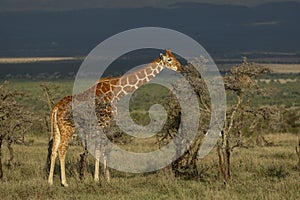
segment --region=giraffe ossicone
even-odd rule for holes
[[[48,180],[49,184],[52,185],[53,181],[54,168],[57,155],[58,155],[60,161],[61,177],[61,184],[64,186],[68,186],[66,179],[65,162],[65,158],[69,142],[76,129],[73,118],[72,111],[72,105],[73,101],[80,102],[83,106],[85,102],[89,102],[90,98],[94,98],[93,102],[96,109],[97,121],[101,128],[105,128],[109,127],[117,111],[116,103],[122,99],[126,95],[133,92],[143,85],[150,81],[164,69],[166,68],[174,71],[181,72],[183,67],[170,50],[166,50],[165,54],[160,54],[158,58],[155,59],[144,67],[127,74],[121,77],[113,78],[101,78],[92,86],[88,89],[78,94],[71,96],[67,96],[63,98],[54,105],[50,113],[51,125],[51,132],[52,147],[50,168]],[[111,179],[107,167],[107,155],[104,151],[103,156],[104,174],[108,182]],[[99,181],[99,160],[96,156],[95,167],[94,180]]]

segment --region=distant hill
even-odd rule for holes
[[[174,29],[184,33],[195,39],[201,44],[213,55],[229,56],[238,52],[300,52],[300,25],[299,21],[300,17],[300,3],[292,2],[286,2],[282,3],[273,3],[265,4],[254,7],[249,7],[233,5],[222,5],[187,3],[176,4],[168,8],[111,8],[80,10],[55,12],[49,11],[8,12],[0,13],[0,57],[17,56],[62,56],[85,55],[94,47],[99,43],[108,37],[125,30],[139,27],[150,26],[164,27]]]

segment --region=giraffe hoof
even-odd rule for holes
[[[51,187],[53,185],[53,181],[48,181],[48,183]]]
[[[109,185],[111,182],[109,177],[106,177],[106,181]]]
[[[66,183],[61,183],[61,186],[66,187],[70,186]]]

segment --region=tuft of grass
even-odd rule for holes
[[[260,167],[260,171],[259,175],[263,176],[264,177],[279,178],[277,179],[284,178],[289,175],[289,173],[285,167],[279,165],[279,166],[275,164],[271,164],[273,165],[262,166]]]

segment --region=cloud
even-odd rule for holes
[[[253,6],[264,3],[271,2],[281,2],[285,0],[251,0],[253,1],[245,0],[238,0],[240,1],[232,0],[113,0],[115,1],[109,0],[0,0],[0,11],[13,11],[36,10],[56,10],[54,11],[65,10],[83,9],[94,8],[105,8],[128,7],[147,7],[145,6],[154,7],[165,7],[176,3],[191,2],[203,3],[224,4],[242,5],[249,6]],[[300,0],[293,0],[299,2]]]
[[[249,26],[268,26],[277,25],[283,22],[281,21],[266,21],[262,22],[255,22],[248,24],[245,25]]]

